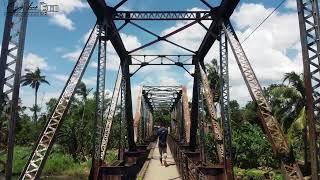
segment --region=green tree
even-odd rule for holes
[[[214,102],[218,102],[219,101],[220,93],[220,88],[221,82],[219,74],[219,69],[218,64],[216,59],[214,59],[210,61],[212,62],[206,64],[206,69],[209,82],[210,87],[212,91],[214,99]]]
[[[303,137],[302,137],[304,145],[304,156],[305,168],[307,168],[306,163],[307,165],[308,155],[308,147],[307,132],[306,113],[305,109],[306,105],[306,101],[305,88],[303,78],[303,74],[298,74],[294,72],[289,72],[291,73],[286,73],[284,77],[284,82],[288,81],[288,82],[289,87],[291,87],[296,90],[296,97],[292,97],[294,98],[296,103],[294,105],[293,112],[296,118],[294,120],[290,127],[289,132],[294,132],[297,130],[302,130]]]
[[[254,124],[258,125],[262,127],[261,125],[261,121],[259,117],[258,112],[257,106],[253,101],[249,101],[245,106],[245,107],[241,109],[242,113],[242,118],[243,116],[244,121],[251,123],[249,124]]]
[[[307,128],[305,106],[306,106],[305,91],[304,83],[302,74],[298,74],[294,72],[285,73],[282,85],[275,86],[270,88],[269,92],[270,102],[272,106],[272,110],[279,121],[286,134],[288,134],[289,142],[294,148],[298,156],[302,150],[304,151],[303,156],[304,162],[307,163],[308,155],[308,149]],[[302,138],[303,145],[300,143]]]
[[[236,128],[236,126],[240,124],[238,123],[243,123],[243,119],[239,104],[238,103],[236,100],[231,100],[229,103],[230,118],[231,120],[232,126],[235,126]]]
[[[254,124],[246,123],[237,126],[237,128],[234,128],[232,134],[233,138],[233,142],[234,151],[233,149],[234,157],[234,162],[237,167],[248,169],[246,168],[269,167],[277,167],[277,164],[273,156],[271,146],[266,137],[263,133],[258,125]]]
[[[26,71],[27,73],[23,76],[21,80],[22,86],[28,86],[28,85],[33,89],[35,90],[35,99],[34,108],[32,108],[32,109],[34,113],[34,121],[36,122],[38,118],[37,117],[37,109],[38,111],[37,98],[38,92],[40,85],[44,83],[50,85],[50,83],[46,80],[45,76],[41,75],[41,71],[38,67],[35,71],[30,71],[32,70],[26,69]]]
[[[86,111],[86,104],[88,95],[89,95],[93,88],[88,89],[85,83],[83,82],[81,82],[77,85],[76,90],[76,94],[80,96],[81,96],[82,100],[82,107],[84,107],[79,110],[82,111],[81,119],[79,124],[80,132],[82,132],[86,129],[86,125],[88,125],[88,123],[84,122],[84,119]],[[79,142],[79,151],[83,157],[85,153],[85,149],[84,138],[85,137],[81,136]]]

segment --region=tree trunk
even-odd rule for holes
[[[34,122],[37,122],[38,117],[37,116],[37,107],[38,109],[37,104],[37,94],[38,90],[39,89],[35,88],[35,99],[34,112]]]
[[[80,128],[81,128],[80,132],[83,133],[85,128],[84,125],[85,127],[85,123],[83,122],[85,114],[86,106],[86,100],[83,101],[85,101],[84,104],[83,110],[80,123]],[[79,150],[80,152],[78,153],[82,153],[83,157],[80,158],[83,159],[85,158],[85,154],[83,148],[84,150],[84,136],[80,136],[80,148],[79,146],[80,150]]]
[[[306,124],[303,130],[303,135],[304,151],[304,171],[307,172],[308,168],[308,141],[307,136],[308,130],[307,132],[307,127]]]

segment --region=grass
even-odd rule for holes
[[[71,156],[60,151],[55,151],[50,154],[48,159],[44,167],[42,175],[45,176],[59,176],[80,177],[84,177],[83,178],[87,177],[90,171],[91,164],[91,160],[84,162],[75,162]],[[13,171],[14,175],[19,175],[24,167],[28,159],[31,152],[31,148],[27,147],[16,146],[14,154]],[[251,179],[256,180],[265,179],[264,174],[268,171],[257,169],[246,169],[248,170],[238,168],[234,168],[235,176],[239,176],[245,179]],[[106,160],[108,165],[117,160],[117,153],[118,153],[117,149],[112,149],[107,151]],[[283,180],[283,178],[280,171],[272,171],[273,177],[272,179],[277,180]],[[0,160],[5,160],[5,156],[0,156]]]
[[[42,175],[47,176],[64,176],[81,177],[85,177],[89,175],[91,164],[91,160],[84,162],[75,162],[71,156],[62,152],[58,152],[54,151],[54,152],[50,154],[46,163],[43,170]],[[29,157],[31,152],[31,148],[27,147],[16,146],[15,148],[13,166],[13,171],[14,175],[20,175]],[[117,150],[112,150],[107,151],[106,159],[109,164],[117,160]],[[5,155],[0,156],[0,160],[5,160]]]
[[[262,180],[267,179],[263,176],[269,171],[257,169],[246,169],[234,168],[234,170],[235,176],[243,179],[258,180]],[[272,171],[268,174],[271,174],[273,180],[282,180],[284,179],[280,171]]]

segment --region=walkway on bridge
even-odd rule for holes
[[[168,146],[167,151],[168,158],[167,156],[167,161],[169,165],[168,167],[162,166],[161,167],[160,160],[160,156],[158,147],[158,143],[157,142],[152,153],[152,157],[149,165],[147,169],[146,176],[145,174],[144,180],[181,180],[180,175],[176,166],[175,163],[174,159]]]

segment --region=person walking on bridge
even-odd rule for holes
[[[166,123],[162,122],[160,123],[160,127],[157,132],[157,135],[159,138],[158,144],[160,156],[160,160],[162,167],[163,165],[167,167],[168,165],[166,161],[167,155],[167,142],[166,142],[167,140],[168,130],[165,126],[165,124]]]

